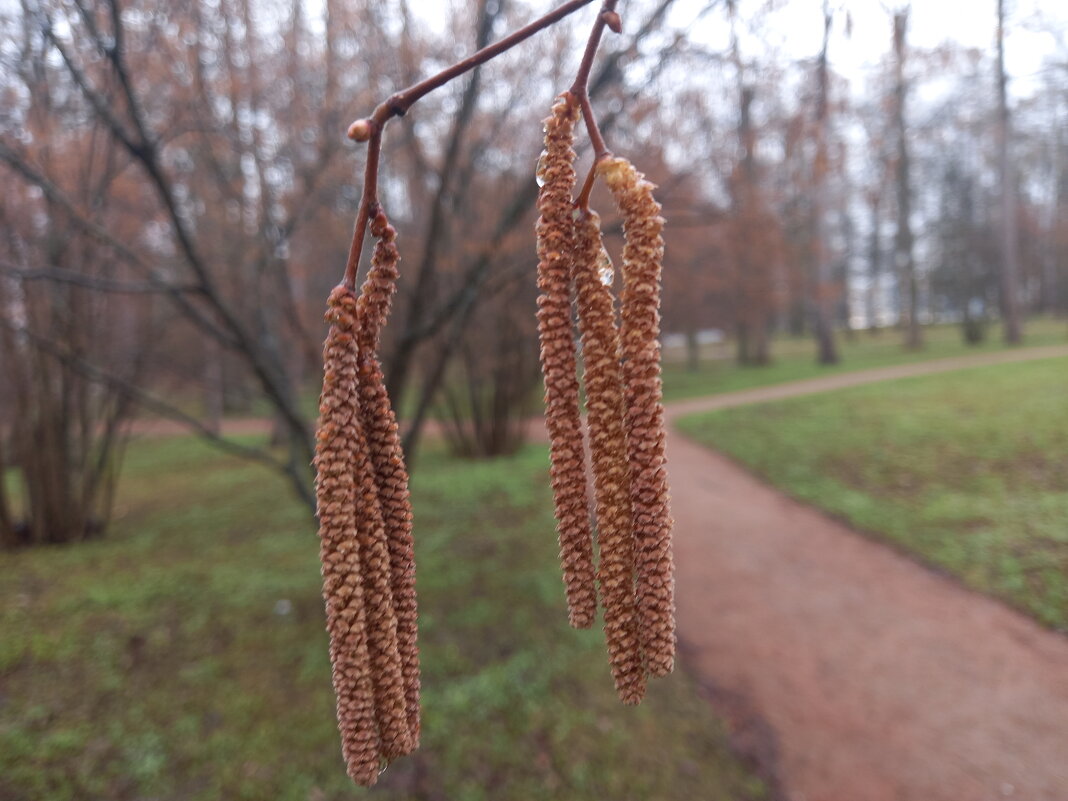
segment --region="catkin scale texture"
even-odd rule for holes
[[[598,575],[603,606],[606,642],[617,693],[625,704],[638,704],[644,695],[646,680],[639,640],[634,588],[634,534],[632,521],[627,440],[624,424],[624,393],[619,338],[611,289],[601,279],[601,261],[607,259],[602,243],[599,217],[589,211],[576,225],[576,244],[573,270],[581,335],[591,460],[594,479],[599,556]]]
[[[387,318],[398,275],[399,253],[395,242],[396,232],[380,209],[371,219],[371,232],[378,240],[373,250],[370,268],[358,301],[358,320],[360,412],[374,474],[389,554],[393,606],[396,622],[396,639],[401,663],[409,738],[409,751],[418,747],[420,730],[420,671],[417,641],[417,607],[412,517],[408,476],[395,415],[390,402],[377,352],[381,330]]]
[[[600,161],[596,169],[611,191],[624,219],[623,284],[621,308],[621,343],[624,371],[629,459],[632,467],[631,492],[637,552],[637,592],[642,650],[651,675],[664,675],[672,671],[675,657],[674,574],[671,547],[672,520],[669,512],[665,451],[665,435],[660,368],[659,315],[661,267],[664,246],[661,234],[664,222],[648,181],[625,159],[612,157]]]
[[[362,420],[358,417],[352,426],[355,486],[356,530],[360,551],[367,624],[367,641],[380,737],[382,757],[389,760],[411,751],[411,745],[397,636],[397,624],[392,595],[392,577],[389,551],[374,469]]]
[[[368,787],[377,781],[380,748],[371,671],[359,543],[357,535],[355,449],[360,439],[354,430],[357,425],[358,360],[354,332],[356,321],[356,299],[352,292],[340,286],[330,294],[326,319],[331,324],[324,348],[324,377],[316,446],[317,500],[323,584],[332,671],[343,756],[351,779]]]
[[[565,95],[554,104],[551,116],[545,120],[545,151],[538,169],[542,185],[538,200],[539,218],[536,229],[538,258],[538,325],[541,363],[545,386],[546,424],[550,439],[550,472],[559,537],[560,555],[571,625],[582,628],[591,626],[596,613],[596,592],[579,401],[579,389],[571,312],[571,264],[574,251],[574,228],[572,194],[576,181],[572,146],[578,110]]]

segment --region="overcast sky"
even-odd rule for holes
[[[833,68],[856,85],[890,49],[890,9],[905,5],[899,0],[831,0],[837,16],[830,51]],[[1068,43],[1068,0],[1006,0],[1009,16],[1006,41],[1007,69],[1014,80],[1014,92],[1026,94],[1045,57],[1057,50],[1054,34],[1038,30],[1043,26],[1057,30],[1063,42]],[[911,47],[933,48],[948,41],[993,52],[995,41],[997,0],[918,0],[912,3],[908,36]],[[822,34],[822,0],[778,0],[761,33],[767,44],[787,57],[797,59],[810,58],[819,51]],[[723,13],[712,13],[690,30],[692,36],[717,48],[726,46],[726,30]],[[707,0],[677,0],[670,22],[681,27],[694,18]],[[411,0],[412,10],[428,21],[439,23],[448,5],[440,0]],[[739,0],[740,18],[750,17],[769,0]],[[843,25],[847,11],[852,21],[852,34],[846,38]],[[532,8],[550,8],[556,2],[530,3]],[[619,5],[626,19],[626,1]],[[759,49],[759,43],[750,42],[751,49]]]
[[[832,0],[832,8],[837,11],[830,55],[834,68],[852,81],[859,78],[887,54],[891,43],[890,9],[906,5],[892,0]],[[949,42],[994,52],[996,30],[996,0],[920,0],[911,4],[907,39],[912,47],[927,49]],[[1068,3],[1063,0],[1007,0],[1008,18],[1006,41],[1007,70],[1023,91],[1041,68],[1043,59],[1056,51],[1056,36],[1040,27],[1055,28],[1063,39],[1068,33]],[[819,52],[822,34],[822,0],[785,0],[779,9],[768,15],[765,33],[770,45],[795,58],[805,58]],[[767,0],[741,0],[740,7],[743,15],[764,4]],[[700,28],[707,28],[711,37],[718,20],[712,18]],[[846,12],[852,20],[852,34],[845,36]],[[700,0],[682,0],[682,6],[695,7]]]

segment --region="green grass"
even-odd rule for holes
[[[985,342],[977,346],[964,345],[958,325],[932,325],[924,328],[925,347],[915,352],[902,347],[902,333],[893,329],[882,329],[874,335],[867,331],[856,332],[850,339],[838,332],[841,362],[832,366],[822,366],[815,363],[816,347],[813,338],[775,337],[772,347],[772,364],[764,367],[739,367],[734,361],[733,343],[703,347],[698,371],[686,369],[684,348],[669,348],[664,351],[663,381],[664,397],[669,401],[746,389],[833,374],[929,360],[1005,350],[999,326],[991,325]],[[1024,347],[1060,344],[1068,344],[1068,322],[1050,317],[1038,317],[1027,320]],[[300,397],[301,408],[309,420],[314,420],[318,412],[318,385],[305,387]],[[250,411],[236,416],[269,416],[272,410],[264,400],[257,400]],[[532,388],[531,409],[536,414],[542,411],[542,386],[539,380]],[[401,406],[401,415],[414,412],[414,391],[408,393]]]
[[[672,400],[722,393],[826,375],[935,359],[1006,350],[998,326],[991,326],[986,341],[977,347],[963,344],[959,326],[937,325],[924,328],[925,347],[917,352],[903,349],[901,333],[890,328],[873,335],[867,331],[857,332],[851,340],[838,333],[841,363],[831,366],[819,366],[815,360],[815,343],[811,338],[801,339],[777,338],[772,347],[773,364],[765,367],[738,367],[733,360],[733,344],[706,348],[698,370],[692,373],[685,368],[683,351],[666,351],[663,378],[665,399]],[[1068,343],[1068,324],[1064,319],[1035,318],[1027,322],[1025,347]]]
[[[1026,363],[984,367],[693,416],[682,421],[683,430],[698,440],[726,452],[789,493],[841,517],[861,529],[883,537],[955,575],[973,588],[999,596],[1053,627],[1068,628],[1068,359],[1058,358]]]
[[[424,681],[423,747],[392,766],[371,794],[354,788],[344,775],[335,725],[314,529],[305,510],[290,499],[283,482],[261,468],[220,456],[189,438],[137,443],[129,451],[114,529],[106,539],[74,547],[0,554],[0,796],[4,799],[271,799],[275,801],[372,797],[387,799],[752,799],[765,797],[763,785],[728,752],[726,733],[684,673],[652,683],[649,699],[639,709],[625,708],[614,697],[600,632],[568,629],[558,572],[544,448],[531,448],[510,459],[481,463],[449,461],[439,453],[424,453],[414,485]]]

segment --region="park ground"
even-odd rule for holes
[[[114,526],[107,539],[73,547],[25,551],[0,557],[0,793],[4,801],[107,799],[341,799],[358,795],[344,774],[334,716],[314,525],[307,510],[291,499],[284,483],[265,469],[220,455],[190,438],[135,442],[127,457]],[[423,742],[419,752],[390,766],[373,795],[385,799],[596,799],[703,798],[739,801],[766,798],[765,785],[731,753],[724,724],[696,697],[696,685],[685,673],[653,684],[641,708],[624,708],[615,698],[600,632],[569,629],[558,568],[544,447],[533,445],[514,457],[492,462],[461,462],[428,451],[414,479],[424,692]]]
[[[698,371],[691,371],[686,368],[684,352],[680,349],[667,349],[664,354],[664,394],[667,401],[691,398],[843,373],[959,357],[967,357],[1013,350],[1004,344],[999,327],[991,326],[985,340],[977,345],[965,345],[958,325],[941,324],[924,327],[924,348],[910,352],[902,347],[902,332],[889,328],[856,331],[838,338],[840,362],[826,367],[816,363],[816,346],[811,338],[777,337],[773,343],[771,364],[765,367],[740,367],[734,362],[731,345],[704,346]],[[1068,340],[1068,322],[1052,317],[1035,317],[1027,322],[1026,347],[1035,347],[1063,344]]]
[[[327,799],[353,796],[337,750],[313,524],[276,476],[183,437],[135,440],[128,452],[112,531],[104,541],[3,555],[0,563],[0,799],[232,798]],[[724,697],[707,677],[681,673],[652,685],[649,699],[637,711],[615,701],[600,633],[568,629],[557,565],[544,446],[530,445],[514,457],[484,463],[459,461],[432,449],[424,453],[414,480],[424,674],[424,739],[421,751],[389,768],[375,794],[385,798],[688,798],[758,799],[775,794],[775,770],[764,763],[759,775],[735,754],[724,723],[701,696]],[[1065,530],[1068,465],[1068,368],[1063,358],[987,367],[706,414],[683,423],[688,431],[783,489],[971,586],[1002,598],[1048,626],[1065,626]],[[690,397],[822,375],[802,351],[759,371],[715,365],[692,375],[670,366],[665,379],[670,398]],[[859,340],[837,372],[975,352],[937,335],[923,354],[903,354],[895,336]],[[1038,332],[1034,345],[1064,340],[1063,323]]]
[[[730,456],[790,495],[816,506],[954,576],[972,588],[998,596],[1049,626],[1068,629],[1068,359],[1053,358],[1030,362],[981,367],[724,410],[683,419],[681,427],[689,436]]]
[[[930,481],[933,495],[954,493],[956,504],[990,515],[978,540],[943,516],[936,527],[920,513],[907,521],[927,537],[908,538],[913,547],[932,544],[964,556],[939,567],[930,555],[891,538],[900,513],[923,511],[924,495],[872,516],[866,532],[847,524],[844,515],[789,498],[731,458],[671,431],[668,438],[678,572],[678,617],[690,669],[714,682],[736,725],[791,798],[836,801],[998,801],[1005,798],[1058,801],[1068,798],[1068,770],[1061,745],[1068,741],[1068,639],[1040,620],[1044,609],[1054,608],[1063,574],[1048,567],[1064,561],[1063,500],[1067,494],[1061,441],[1030,438],[1047,430],[1044,422],[999,425],[999,419],[1051,413],[1054,426],[1063,414],[1068,345],[860,371],[669,404],[670,417],[725,408],[688,425],[717,445],[725,441],[759,432],[764,439],[745,450],[746,458],[781,467],[799,460],[812,483],[827,465],[805,461],[809,450],[821,452],[844,442],[832,477],[863,475],[884,448],[893,454],[884,474],[861,488],[841,486],[823,495],[825,501],[851,498],[852,509],[875,503],[892,476],[911,476],[904,484],[914,491]],[[922,421],[911,427],[896,403],[867,417],[854,414],[863,397],[893,396],[901,388],[941,384],[943,379],[990,396],[986,407],[963,406],[959,393],[932,393],[929,408],[913,397]],[[965,453],[949,464],[980,476],[992,472],[1028,497],[1017,502],[991,484],[956,481],[926,467],[946,449]],[[971,567],[982,562],[985,577],[1019,576],[1021,560],[1030,591],[1016,594],[1018,612],[990,594],[996,582],[971,583]],[[1034,474],[997,455],[1040,451],[1053,470]],[[954,429],[969,414],[982,432],[946,440],[940,428]],[[775,410],[782,403],[777,427],[762,427],[760,410]],[[811,430],[793,437],[779,431],[806,424]],[[1006,429],[992,449],[983,434]],[[1037,396],[1030,406],[1016,400],[1023,391]],[[877,381],[861,390],[831,390]],[[1012,514],[992,514],[1009,502]]]
[[[816,364],[816,346],[810,337],[777,336],[773,341],[771,365],[756,367],[742,367],[735,362],[732,347],[729,343],[702,346],[697,370],[688,370],[684,348],[666,348],[663,354],[664,368],[663,375],[664,397],[667,402],[858,371],[944,359],[1009,351],[996,326],[991,326],[986,339],[978,345],[964,344],[959,325],[940,324],[924,327],[925,346],[920,350],[912,351],[902,348],[902,332],[891,328],[855,331],[838,339],[840,362],[829,366]],[[1062,344],[1068,341],[1068,322],[1054,317],[1034,317],[1027,322],[1025,346],[1034,347]],[[318,389],[310,386],[302,395],[301,404],[310,419],[317,415]],[[541,388],[539,383],[530,395],[531,414],[540,412]],[[198,399],[187,398],[179,405],[192,414],[201,412]],[[249,413],[255,417],[269,416],[270,411],[265,403],[255,403]]]

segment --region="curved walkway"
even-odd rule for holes
[[[686,663],[731,718],[740,739],[774,774],[788,801],[1068,801],[1068,640],[992,599],[979,595],[762,484],[733,462],[670,431],[668,446],[673,503],[680,638]],[[1058,346],[920,363],[839,375],[670,404],[668,418],[695,412],[967,367],[1068,355],[1068,347]]]

